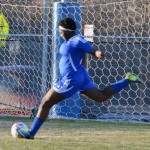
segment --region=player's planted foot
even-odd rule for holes
[[[125,78],[130,80],[131,82],[136,83],[144,84],[145,83],[141,80],[143,79],[141,79],[137,76],[129,72],[128,72],[125,77]]]
[[[29,139],[33,139],[35,138],[30,135],[29,130],[18,130],[19,137],[22,138]]]

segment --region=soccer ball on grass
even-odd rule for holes
[[[26,124],[22,122],[17,122],[13,124],[11,128],[11,133],[14,138],[21,138],[19,134],[18,135],[18,130],[21,130],[19,129],[24,130],[28,130],[28,128]]]

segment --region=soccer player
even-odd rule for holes
[[[60,35],[64,40],[60,48],[60,52],[61,56],[59,63],[59,69],[61,77],[61,80],[52,86],[52,87],[46,94],[42,100],[42,101],[39,107],[37,115],[34,120],[29,131],[19,130],[18,131],[18,132],[22,138],[31,139],[33,139],[35,135],[42,125],[47,118],[51,107],[64,99],[69,97],[79,91],[82,95],[87,97],[95,101],[102,102],[109,99],[110,98],[115,94],[116,94],[126,87],[131,83],[143,83],[143,81],[138,77],[130,73],[127,73],[125,77],[119,81],[108,86],[105,89],[101,90],[97,88],[90,78],[88,73],[84,67],[81,63],[85,53],[88,53],[99,58],[103,58],[104,54],[99,50],[95,50],[90,44],[90,43],[85,40],[83,36],[79,35],[76,35],[75,31],[76,29],[76,25],[74,21],[70,18],[65,18],[59,21],[59,29]]]

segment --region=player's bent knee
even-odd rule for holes
[[[51,107],[64,99],[65,98],[58,93],[51,89],[52,90],[49,90],[45,96],[44,96],[42,100],[41,105],[40,107],[44,109],[50,109]]]
[[[40,105],[41,110],[42,109],[50,109],[51,106],[49,100],[44,98],[43,99]]]

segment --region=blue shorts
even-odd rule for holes
[[[71,96],[77,92],[82,91],[88,90],[94,88],[95,86],[95,85],[91,80],[89,76],[89,75],[85,69],[86,68],[81,68],[80,71],[75,72],[73,75],[67,77],[67,76],[62,77],[62,79],[56,83],[54,84],[52,88],[57,92],[61,94],[63,97],[67,98]]]

